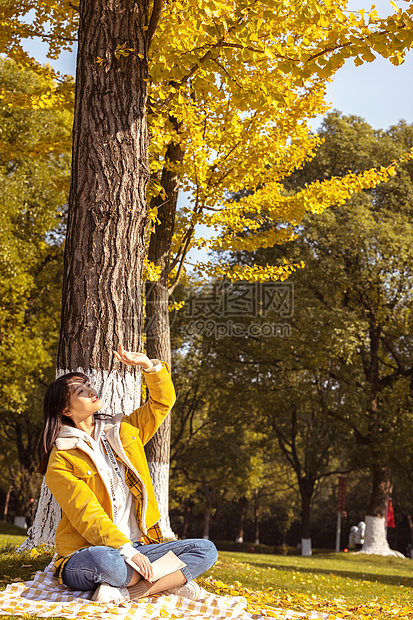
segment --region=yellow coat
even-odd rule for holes
[[[56,551],[59,556],[69,556],[78,550],[90,546],[107,546],[118,548],[130,541],[113,522],[112,503],[108,489],[91,457],[78,446],[75,438],[72,443],[58,440],[51,453],[46,473],[46,484],[62,509],[62,518],[56,531]],[[115,453],[125,465],[127,470],[126,479],[128,484],[128,472],[132,472],[141,481],[143,498],[138,513],[142,513],[142,523],[138,523],[143,535],[159,520],[160,516],[151,481],[143,446],[150,440],[175,403],[175,394],[168,365],[162,362],[163,367],[158,373],[145,373],[149,394],[149,400],[130,415],[118,415],[108,421],[105,426],[106,437]]]

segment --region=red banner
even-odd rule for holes
[[[394,516],[394,511],[392,502],[392,498],[389,497],[388,500],[387,509],[386,514],[387,512],[387,520],[386,524],[388,528],[396,528]]]
[[[338,493],[337,508],[337,512],[344,512],[346,508],[346,477],[344,476],[340,476],[338,482]]]

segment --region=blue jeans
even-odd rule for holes
[[[62,575],[63,582],[72,589],[84,591],[95,590],[101,582],[105,582],[116,587],[126,587],[131,581],[133,574],[133,568],[124,561],[118,550],[110,547],[100,546],[92,546],[78,551],[70,557],[64,568]],[[206,571],[216,562],[218,555],[215,546],[211,541],[202,539],[187,539],[189,540],[173,541],[164,543],[143,545],[139,543],[134,543],[134,547],[153,562],[171,550],[187,565],[182,570],[188,582]]]

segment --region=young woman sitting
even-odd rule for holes
[[[99,417],[102,404],[95,389],[90,385],[88,377],[78,372],[68,373],[55,380],[47,389],[44,405],[44,429],[39,445],[39,471],[46,475],[46,483],[62,509],[62,517],[56,532],[56,574],[60,581],[75,590],[94,591],[93,599],[99,602],[116,602],[134,600],[157,593],[171,593],[197,600],[200,596],[200,587],[192,580],[211,567],[217,560],[217,550],[209,540],[191,539],[164,543],[158,523],[160,516],[156,502],[143,446],[150,440],[175,403],[175,394],[167,363],[150,359],[142,353],[126,352],[121,345],[115,355],[123,364],[143,367],[149,394],[148,401],[129,415],[120,414],[110,418]],[[163,556],[170,550],[186,565],[155,581],[152,563]]]

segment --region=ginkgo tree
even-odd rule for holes
[[[3,31],[0,48],[20,62],[37,67],[24,51],[22,40],[36,35],[49,43],[51,57],[72,44],[79,26],[73,159],[59,363],[59,369],[81,368],[93,376],[98,388],[111,369],[109,352],[122,336],[127,346],[138,346],[140,326],[140,290],[133,283],[140,283],[144,254],[146,208],[145,189],[151,173],[151,191],[173,174],[175,184],[191,192],[192,200],[175,229],[176,201],[167,211],[163,203],[178,196],[156,196],[149,211],[151,235],[148,270],[152,278],[161,276],[153,307],[165,318],[168,275],[178,282],[188,250],[193,244],[196,223],[206,223],[220,231],[210,242],[210,247],[238,247],[239,233],[249,229],[248,246],[251,250],[288,240],[306,211],[320,211],[332,204],[342,204],[349,194],[374,185],[395,172],[393,167],[310,186],[296,196],[286,197],[279,182],[313,155],[319,139],[311,136],[305,120],[324,110],[324,86],[349,56],[358,63],[373,60],[376,52],[399,64],[413,40],[411,8],[381,20],[373,9],[369,14],[348,12],[344,2],[217,1],[135,2],[132,6],[124,0],[81,2],[79,6],[60,0],[30,0],[15,7],[9,2],[2,3]],[[209,274],[251,279],[274,279],[286,277],[296,266],[287,264],[269,268],[256,266],[253,272],[221,266],[220,270],[198,267]],[[49,91],[42,103],[71,96],[65,79],[56,75],[56,88]],[[117,380],[124,388],[126,379],[111,371],[113,394],[118,394]],[[244,187],[247,195],[235,205],[228,195]],[[149,161],[145,111],[148,103],[151,140]],[[73,298],[75,276],[83,291]],[[3,94],[13,106],[13,93]],[[262,223],[270,224],[262,234]]]
[[[399,64],[413,40],[411,28],[411,9],[404,13],[396,7],[396,14],[381,20],[374,9],[368,15],[347,11],[344,3],[285,3],[277,2],[229,4],[225,2],[206,2],[195,6],[190,1],[170,3],[166,6],[152,45],[150,71],[150,125],[153,136],[150,153],[155,157],[150,168],[154,176],[162,168],[162,183],[167,182],[168,173],[181,180],[181,190],[189,192],[191,206],[185,210],[175,231],[176,237],[171,249],[174,255],[170,268],[181,274],[186,253],[193,245],[214,248],[217,244],[232,247],[241,229],[259,230],[260,221],[253,222],[251,216],[258,206],[261,217],[277,223],[277,229],[267,233],[261,243],[272,244],[288,239],[292,229],[279,226],[280,221],[297,224],[304,213],[314,208],[318,211],[335,202],[341,191],[360,191],[360,183],[353,178],[312,189],[293,200],[286,200],[280,181],[314,155],[318,140],[309,134],[306,120],[326,110],[324,99],[326,84],[347,58],[354,57],[356,64],[373,60],[376,52]],[[160,218],[154,234],[158,236],[166,214],[165,203],[173,198],[161,196],[154,203],[152,217]],[[220,232],[208,242],[194,237],[196,223],[206,224]],[[228,196],[242,189],[255,196],[236,205]],[[223,275],[222,266],[215,270],[204,264],[197,271],[211,275]],[[175,163],[167,149],[178,144],[181,150]],[[382,181],[386,176],[370,174],[370,182]],[[255,234],[250,249],[260,246]],[[280,276],[286,271],[280,268],[277,274],[271,272],[270,277]],[[228,234],[222,239],[222,225]]]
[[[208,250],[245,248],[251,251],[293,238],[294,228],[307,211],[321,212],[331,204],[342,204],[354,192],[370,187],[394,173],[393,167],[312,185],[294,196],[286,197],[282,180],[312,157],[320,141],[309,130],[306,120],[327,110],[324,100],[326,83],[347,58],[353,56],[357,64],[374,59],[374,51],[389,57],[396,65],[402,60],[402,49],[412,43],[407,26],[409,17],[398,14],[381,21],[374,10],[367,16],[346,11],[344,4],[295,3],[255,3],[234,7],[218,2],[202,4],[179,2],[166,5],[152,45],[149,121],[153,136],[150,148],[152,180],[165,190],[151,199],[150,214],[155,224],[150,240],[148,257],[151,263],[153,281],[147,288],[147,312],[150,326],[146,345],[154,356],[169,357],[168,298],[182,276],[187,276],[188,252],[194,247]],[[243,267],[208,261],[191,266],[197,276],[205,275],[233,280],[273,280],[287,277],[297,265],[286,264]],[[167,467],[168,425],[159,430],[153,461],[163,445],[162,467]],[[188,204],[176,215],[176,208],[179,188],[189,197]],[[195,235],[198,223],[216,231],[206,239]],[[235,202],[230,195],[244,191],[244,198]]]

